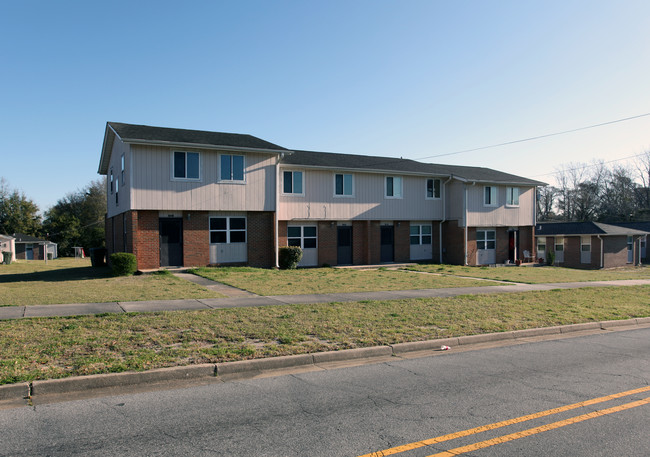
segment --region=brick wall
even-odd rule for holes
[[[452,264],[462,265],[464,262],[464,228],[458,226],[458,221],[451,220],[444,223],[442,228],[443,234],[443,263]]]
[[[369,240],[369,221],[353,221],[352,226],[352,231],[353,235],[352,240],[353,245],[352,250],[353,264],[360,265],[369,264],[370,253],[369,251],[370,247]]]
[[[205,266],[209,264],[209,221],[208,212],[183,212],[183,265],[187,267],[192,266]]]
[[[278,224],[278,233],[279,231],[278,240],[278,246],[288,246],[288,228],[287,230],[288,225],[287,221],[279,221]],[[317,236],[319,236],[319,232],[317,232]]]
[[[604,268],[609,268],[623,266],[627,265],[628,256],[627,247],[627,236],[611,236],[609,237],[604,237],[604,250],[605,254],[604,263]]]
[[[159,231],[159,217],[157,211],[132,211],[133,239],[133,252],[136,256],[138,263],[138,270],[159,268],[160,264]]]
[[[519,229],[519,256],[523,261],[524,254],[524,250],[528,250],[535,259],[536,257],[535,251],[534,232],[534,226],[520,226]]]
[[[496,227],[496,250],[495,263],[503,263],[509,259],[510,243],[510,233],[506,227]],[[476,263],[476,257],[474,254],[473,262],[470,264],[475,265]],[[475,230],[472,239],[474,240],[476,239]]]
[[[248,264],[253,267],[270,268],[275,266],[274,233],[275,227],[274,212],[249,212],[247,215],[248,257]],[[285,237],[285,246],[286,244],[286,222],[284,231]]]
[[[331,265],[337,265],[337,228],[336,223],[332,223],[328,221],[318,222],[318,261],[320,265],[326,264]]]
[[[409,221],[400,221],[398,222],[394,222],[394,260],[401,263],[410,261],[410,225]]]

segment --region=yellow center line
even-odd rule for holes
[[[640,406],[650,404],[650,397],[645,399],[614,407],[585,414],[564,420],[499,437],[469,445],[430,455],[427,457],[453,457],[480,449],[526,437],[543,432],[552,430],[591,419],[626,410]]]
[[[627,396],[650,391],[650,386],[640,388],[592,399],[552,409],[486,425],[433,438],[407,444],[376,452],[365,454],[358,457],[383,457],[423,447],[434,444],[467,436],[539,418],[583,407],[608,401]]]

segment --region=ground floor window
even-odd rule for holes
[[[432,225],[416,225],[410,225],[410,245],[428,245],[432,244]]]
[[[246,243],[246,217],[211,217],[209,226],[210,230],[210,244],[225,243]]]
[[[496,248],[496,230],[477,230],[476,233],[477,249],[482,250],[491,250]]]
[[[581,263],[591,263],[591,236],[581,236]]]
[[[287,229],[287,241],[289,246],[298,246],[304,249],[315,248],[317,247],[317,230],[315,226],[289,226]]]
[[[545,259],[546,255],[546,237],[538,237],[537,240],[537,253],[538,257]]]

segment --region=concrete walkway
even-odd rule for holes
[[[110,313],[145,312],[208,309],[217,309],[239,307],[272,306],[291,304],[307,304],[337,302],[351,302],[365,300],[394,300],[416,298],[447,297],[462,295],[494,294],[592,287],[604,287],[650,285],[650,279],[561,283],[500,285],[496,286],[447,288],[413,290],[339,293],[323,294],[288,295],[260,296],[189,274],[182,277],[205,287],[215,287],[215,291],[230,296],[226,298],[146,301],[41,305],[0,307],[0,320],[40,317],[83,315]],[[185,273],[175,273],[180,275]]]

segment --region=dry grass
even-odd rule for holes
[[[594,321],[650,316],[650,286],[616,288],[594,288],[509,294],[387,301],[378,301],[176,312],[31,319],[0,322],[0,384],[77,375],[151,369],[162,367],[247,359],[387,344],[436,338]]]
[[[169,274],[158,274],[123,277],[113,277],[108,267],[91,267],[89,259],[57,259],[46,263],[42,261],[20,261],[7,265],[0,265],[0,306],[10,306],[69,303],[95,303],[121,301],[155,300],[189,298],[214,298],[222,296],[196,285],[179,279]]]
[[[219,268],[200,268],[191,271],[195,274],[261,295],[286,295],[332,293],[445,288],[450,287],[483,286],[498,285],[494,282],[474,280],[460,277],[413,274],[409,272],[383,269],[375,270],[366,270],[323,268],[288,270],[276,270],[245,267],[221,267]]]

